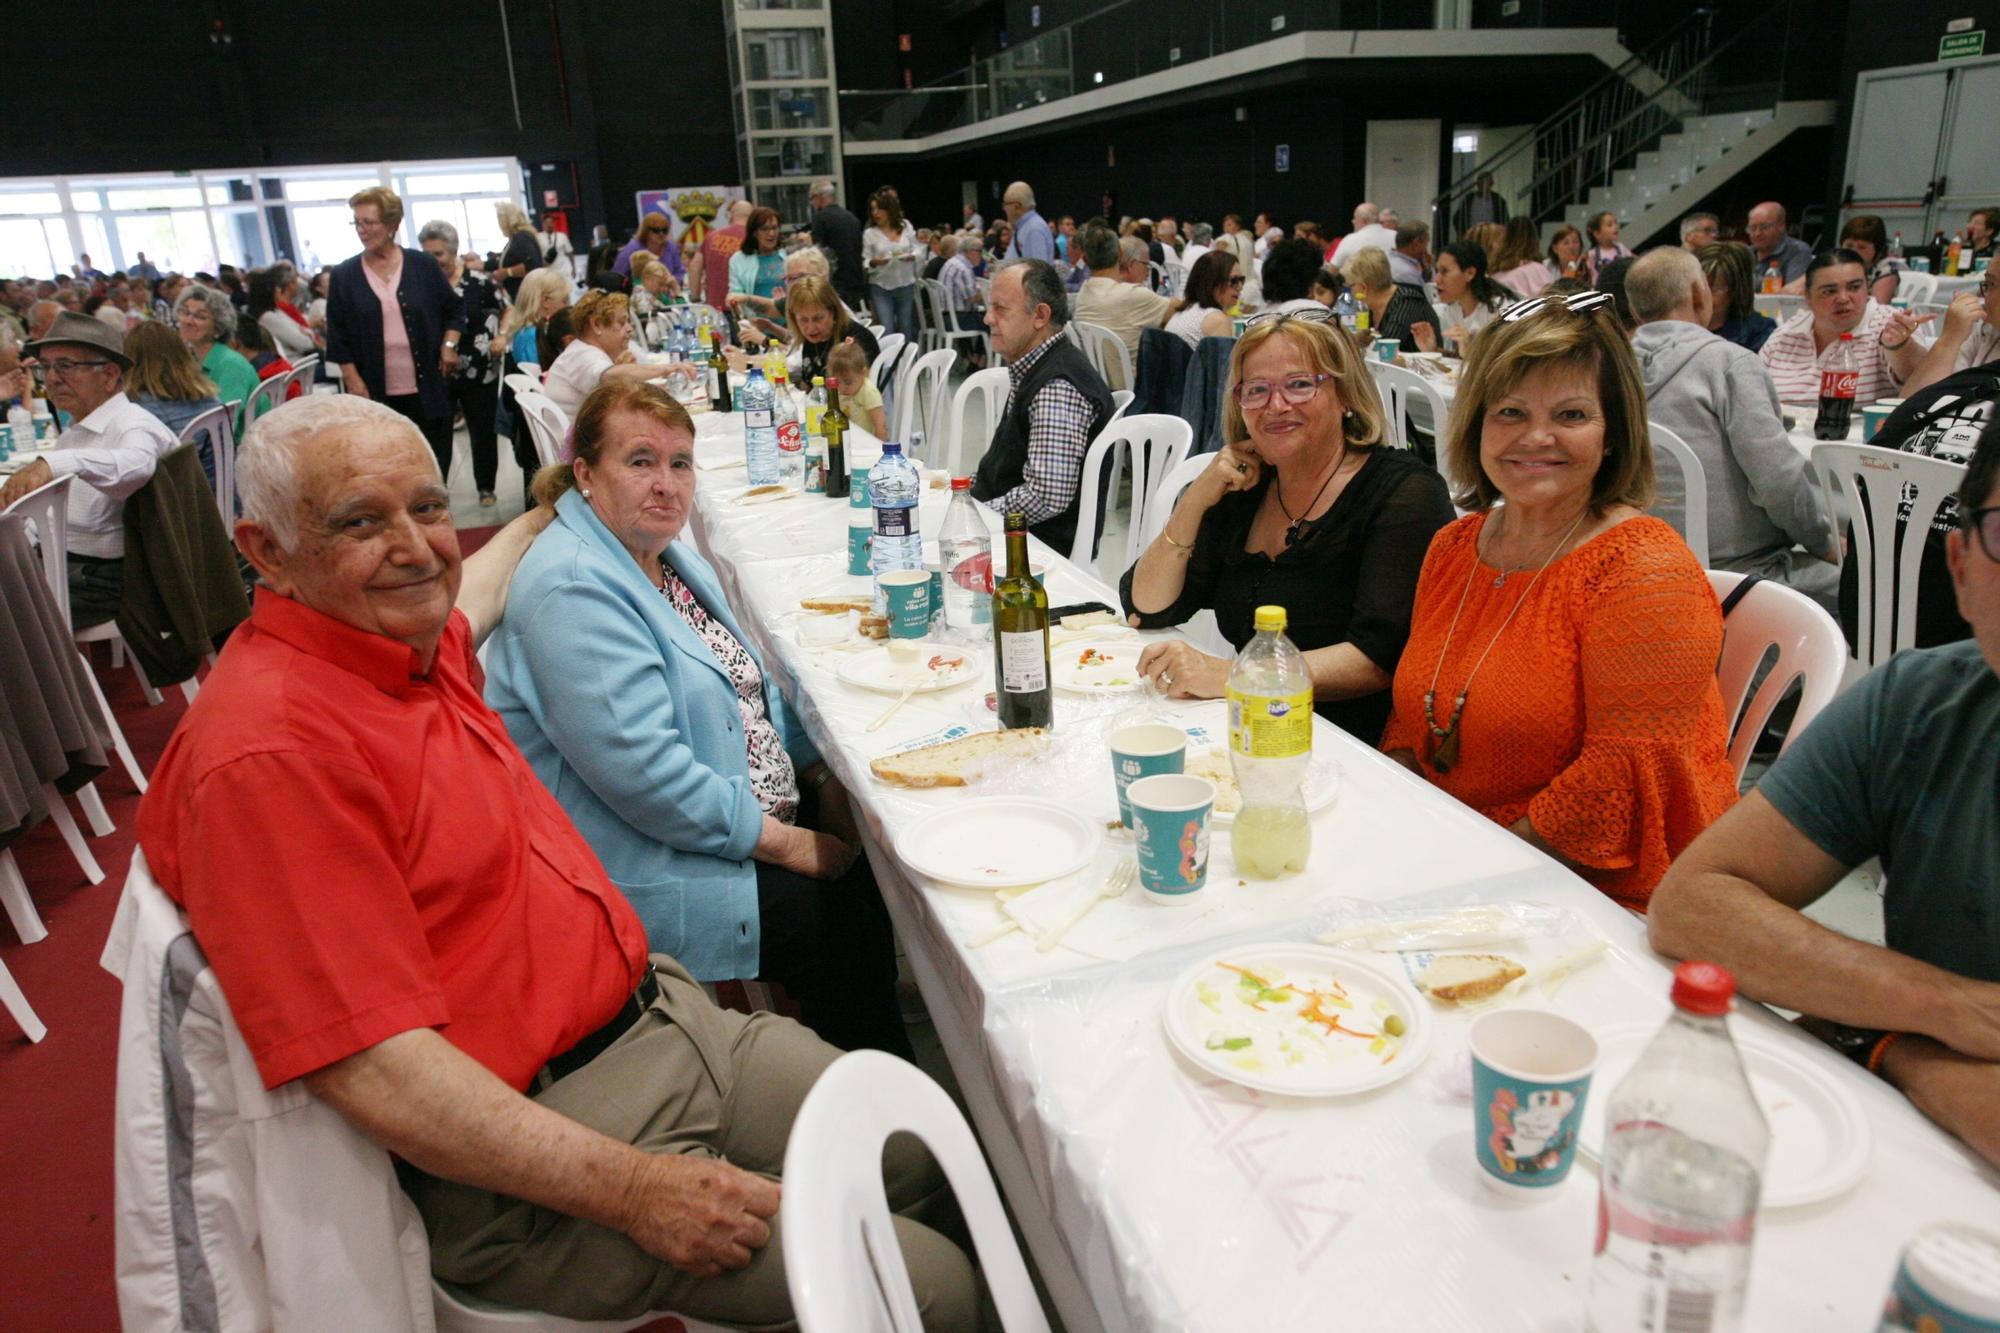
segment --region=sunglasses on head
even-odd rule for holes
[[[1321,307],[1315,310],[1305,309],[1286,311],[1268,311],[1249,317],[1245,322],[1246,328],[1268,323],[1281,323],[1287,320],[1293,320],[1310,323],[1325,323],[1336,319],[1335,312],[1331,308]]]
[[[1546,309],[1559,307],[1575,314],[1582,314],[1614,304],[1615,299],[1611,293],[1600,291],[1538,296],[1519,303],[1499,315],[1499,322],[1512,323],[1529,317]]]

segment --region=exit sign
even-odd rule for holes
[[[1967,32],[1949,34],[1940,38],[1938,60],[1983,56],[1986,32],[1981,29]]]

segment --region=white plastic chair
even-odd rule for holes
[[[975,318],[971,328],[962,327],[958,317],[961,313],[981,317],[981,311],[960,306],[940,280],[932,279],[923,284],[929,292],[937,320],[937,347],[953,347],[962,342],[970,343],[972,347],[985,353],[990,363],[991,359],[990,338],[980,318]]]
[[[950,385],[950,377],[959,355],[948,347],[920,355],[903,379],[892,429],[893,438],[906,443],[913,440],[916,431],[921,431],[927,443],[927,452],[935,458],[947,444],[939,435]]]
[[[922,1333],[914,1295],[888,1211],[880,1165],[884,1143],[891,1133],[906,1132],[920,1137],[945,1172],[974,1241],[978,1263],[1006,1333],[1048,1333],[1049,1328],[978,1143],[945,1091],[912,1065],[879,1051],[848,1053],[830,1065],[808,1093],[795,1120],[785,1154],[781,1209],[786,1281],[802,1333]]]
[[[1939,284],[1938,275],[1920,272],[1906,267],[1900,271],[1895,297],[1913,305],[1935,301]]]
[[[1449,407],[1440,391],[1420,374],[1406,368],[1370,358],[1366,362],[1382,401],[1387,424],[1388,442],[1399,448],[1412,449],[1411,420],[1429,415],[1436,452],[1436,467],[1449,489],[1456,495],[1455,479],[1448,472],[1444,443],[1449,417]]]
[[[226,529],[232,528],[236,518],[233,476],[233,458],[235,445],[231,411],[226,405],[218,405],[199,414],[191,420],[178,437],[181,444],[196,443],[205,436],[210,445],[214,470],[214,491],[218,509]]]
[[[628,1320],[575,1320],[539,1312],[493,1305],[433,1278],[432,1294],[437,1333],[616,1333],[658,1325],[669,1329],[677,1324],[688,1333],[728,1333],[724,1329],[680,1315],[645,1314]]]
[[[1143,528],[1152,487],[1187,455],[1192,442],[1192,426],[1180,417],[1162,414],[1142,414],[1112,421],[1087,450],[1082,469],[1076,534],[1068,554],[1071,561],[1087,569],[1096,569],[1096,558],[1092,551],[1099,509],[1115,501],[1123,473],[1129,463],[1132,474],[1131,505],[1126,528],[1128,548]],[[1104,476],[1107,460],[1110,466],[1108,482]]]
[[[889,386],[884,377],[884,370],[893,367],[908,338],[903,333],[889,333],[878,339],[878,351],[870,369],[870,375],[878,390],[886,390]]]
[[[1858,575],[1855,663],[1860,671],[1870,670],[1898,650],[1915,644],[1917,606],[1914,592],[1928,534],[1940,505],[1963,485],[1965,465],[1868,445],[1824,441],[1814,446],[1811,457],[1824,489],[1828,512],[1852,515],[1853,553]],[[1898,523],[1905,525],[1899,542]]]
[[[536,391],[517,392],[516,401],[528,423],[541,467],[551,466],[565,461],[564,453],[571,426],[568,416],[542,392]]]
[[[19,499],[5,512],[21,514],[35,525],[44,578],[66,626],[71,623],[67,575],[67,491],[73,478],[61,477]],[[111,733],[113,748],[137,791],[144,794],[148,783],[87,660],[77,653],[97,706]],[[86,803],[86,812],[99,835],[110,831],[108,818]],[[89,802],[97,802],[93,783]]]
[[[1091,363],[1111,389],[1133,388],[1135,376],[1131,353],[1121,336],[1104,326],[1073,320],[1068,325],[1070,336],[1085,353]]]
[[[1780,701],[1796,680],[1801,690],[1797,711],[1780,745],[1780,754],[1839,692],[1847,659],[1846,644],[1837,622],[1811,598],[1775,580],[1766,579],[1751,589],[1725,619],[1723,647],[1717,667],[1718,686],[1732,725],[1729,756],[1740,785],[1756,745]],[[1711,570],[1707,574],[1718,599],[1726,599],[1745,578],[1739,573]],[[1759,683],[1756,675],[1773,648],[1778,655]]]
[[[1129,389],[1120,389],[1112,392],[1114,411],[1108,421],[1114,422],[1122,418],[1135,398],[1135,393]]]
[[[0,959],[0,1002],[31,1042],[38,1043],[45,1038],[48,1029],[36,1013],[3,961]],[[17,882],[19,875],[10,853],[0,850],[0,882],[11,876]]]
[[[538,376],[524,372],[508,372],[503,378],[504,383],[514,391],[517,396],[523,393],[543,391],[543,384]]]
[[[263,380],[251,391],[244,403],[242,419],[245,434],[257,419],[284,401],[285,392],[292,381],[290,374],[280,373]]]
[[[1709,564],[1707,497],[1704,467],[1692,448],[1675,432],[1655,422],[1649,422],[1649,431],[1656,451],[1672,458],[1679,465],[1685,494],[1681,531],[1687,545],[1704,569]]]
[[[1004,368],[992,367],[972,374],[965,379],[953,394],[949,416],[950,438],[944,461],[946,469],[952,476],[965,475],[978,465],[999,423],[1011,389],[1008,373]],[[984,424],[976,452],[967,450],[974,433],[970,420],[975,397],[983,404]]]
[[[1140,530],[1143,539],[1134,548],[1135,553],[1141,552],[1157,538],[1169,519],[1180,496],[1214,461],[1210,453],[1183,457],[1166,465],[1146,504]]]

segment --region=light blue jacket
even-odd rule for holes
[[[557,502],[557,518],[534,543],[514,574],[504,619],[488,643],[486,695],[534,770],[564,808],[645,923],[651,949],[673,955],[701,982],[758,976],[761,938],[755,866],[748,858],[761,833],[763,814],[750,785],[745,739],[734,686],[708,647],[650,582],[580,494],[572,490]],[[713,616],[748,647],[712,570],[689,543],[675,541],[666,560]],[[800,770],[818,759],[791,709],[766,678],[768,712]]]

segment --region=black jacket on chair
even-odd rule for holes
[[[427,419],[449,419],[453,413],[448,385],[438,369],[445,331],[456,330],[463,336],[467,325],[461,296],[445,278],[437,263],[422,251],[406,249],[396,292],[415,367],[418,394]],[[326,318],[327,342],[324,359],[331,364],[354,365],[371,397],[379,401],[386,396],[381,305],[362,267],[363,256],[357,255],[333,268],[329,279]]]
[[[249,614],[249,604],[230,535],[225,529],[194,444],[179,446],[160,460],[150,481],[127,499],[124,510],[125,552],[121,603],[116,619],[119,630],[152,686],[173,685],[193,677],[207,654]]]

